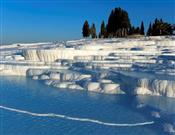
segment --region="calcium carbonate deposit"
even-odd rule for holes
[[[111,94],[131,94],[135,95],[139,94],[146,95],[157,95],[171,97],[175,97],[175,37],[153,37],[131,38],[123,39],[125,38],[111,39],[97,39],[93,40],[89,39],[84,39],[62,42],[34,43],[28,44],[21,43],[9,45],[4,45],[0,46],[0,75],[14,75],[30,77],[35,80],[41,80],[44,84],[63,89],[74,89],[88,91]]]

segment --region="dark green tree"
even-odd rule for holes
[[[159,29],[157,28],[158,24],[158,20],[157,17],[154,21],[153,25],[152,26],[152,31],[151,35],[155,36],[158,35],[159,35]]]
[[[130,25],[130,21],[127,11],[124,10],[119,7],[120,8],[116,8],[113,10],[112,11],[109,17],[107,27],[107,33],[111,38],[111,36],[114,37],[123,37],[127,36]]]
[[[140,33],[141,35],[145,35],[144,28],[144,24],[142,20],[140,28]]]
[[[93,22],[90,32],[92,38],[96,38],[97,37],[96,32],[96,28],[94,23]]]
[[[140,34],[140,29],[141,28],[137,27],[134,32],[134,34]]]
[[[136,29],[133,25],[132,27],[129,28],[129,30],[128,34],[130,35],[139,34],[138,32],[140,31],[138,26]]]
[[[89,37],[90,35],[90,31],[88,22],[87,19],[84,23],[82,30],[83,37]]]
[[[147,32],[147,36],[151,36],[152,34],[152,24],[150,22],[149,27]]]
[[[172,25],[169,23],[165,22],[161,19],[159,20],[156,18],[153,24],[152,29],[152,33],[150,33],[154,36],[167,35],[172,35],[173,33]]]
[[[107,32],[106,28],[105,23],[106,22],[102,21],[100,33],[100,37],[102,38],[106,38],[107,36]]]
[[[130,26],[128,33],[128,35],[132,35],[133,33],[132,27]]]
[[[99,33],[98,38],[101,38],[101,33]]]

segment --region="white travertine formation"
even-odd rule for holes
[[[120,85],[119,84],[111,83],[103,83],[102,82],[101,87],[104,92],[104,93],[113,94],[124,94],[125,92],[120,90]]]
[[[32,79],[34,80],[38,80],[39,77],[37,76],[33,76]]]
[[[85,89],[80,86],[76,84],[69,84],[68,87],[68,89],[80,90],[84,90]]]
[[[56,80],[60,80],[60,73],[50,73],[49,77],[51,78],[49,79]]]
[[[155,80],[149,79],[145,79],[146,78],[142,79],[139,79],[138,82],[138,86],[140,86],[135,89],[135,94],[141,94],[146,95],[144,94],[155,95],[163,95],[169,97],[175,97],[175,81],[167,80],[163,80],[153,79]]]
[[[50,79],[48,75],[43,74],[40,76],[40,80],[45,80]]]
[[[88,91],[100,92],[101,88],[100,87],[100,83],[96,82],[89,82],[86,87]]]
[[[57,44],[49,42],[47,43],[17,44],[0,46],[0,75],[12,75],[27,76],[31,77],[35,80],[44,80],[45,84],[60,88],[86,90],[96,92],[112,94],[120,94],[125,93],[130,94],[155,95],[171,97],[175,97],[175,78],[172,77],[175,76],[175,37],[156,36],[158,37],[149,37],[131,38],[123,39],[125,38],[111,39],[97,39],[93,40],[89,39],[83,39],[57,43]],[[123,72],[119,74],[116,72]],[[169,76],[167,77],[162,77],[160,76]],[[130,75],[127,74],[131,71]]]

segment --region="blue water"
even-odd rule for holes
[[[175,99],[171,98],[157,97],[151,97],[145,96],[133,97],[125,95],[109,95],[93,93],[83,91],[71,90],[59,90],[45,85],[40,82],[25,78],[26,77],[4,77],[0,76],[0,106],[21,110],[38,114],[46,114],[50,113],[64,115],[71,117],[82,118],[87,118],[91,120],[96,120],[109,123],[115,123],[122,124],[126,123],[130,124],[154,121],[154,123],[149,125],[136,126],[130,127],[129,126],[121,127],[100,124],[88,121],[82,121],[72,120],[64,118],[54,117],[46,117],[35,116],[19,112],[6,109],[0,108],[0,135],[168,135],[163,130],[163,123],[171,123],[175,122]],[[158,119],[151,116],[151,111],[159,111],[162,117]],[[143,108],[136,108],[141,103],[145,105]]]

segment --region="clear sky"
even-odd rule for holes
[[[86,18],[90,24],[95,23],[98,33],[102,19],[107,23],[108,17],[112,9],[116,7],[120,7],[128,11],[131,22],[134,26],[139,26],[142,20],[144,21],[146,29],[150,22],[156,18],[160,18],[171,23],[175,23],[175,0],[0,0],[1,4],[0,8],[1,38],[1,43],[6,44],[18,42],[23,42],[54,41],[72,39],[77,39],[82,37],[82,26]]]

